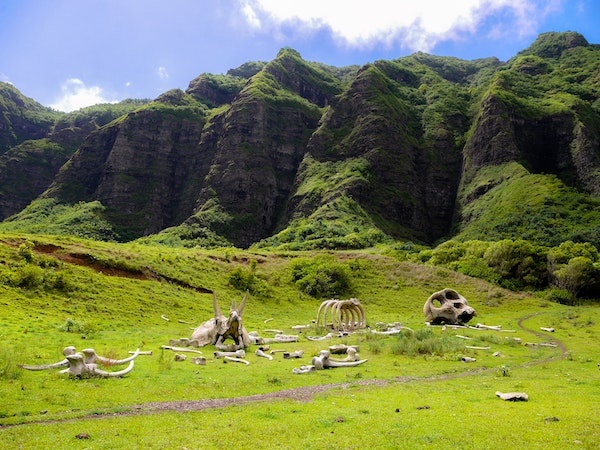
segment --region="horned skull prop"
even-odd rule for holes
[[[320,305],[317,316],[317,326],[328,327],[338,331],[351,331],[364,328],[366,327],[366,318],[364,309],[359,300],[352,298],[348,300],[341,300],[333,299],[325,301]],[[328,315],[330,315],[330,321],[328,321]]]
[[[140,353],[139,348],[134,352],[132,356],[121,360],[112,359],[97,355],[94,349],[85,349],[77,353],[75,347],[70,346],[63,349],[63,354],[65,359],[56,363],[36,366],[24,365],[18,366],[24,369],[37,371],[61,367],[68,367],[58,372],[62,374],[67,373],[72,377],[82,378],[103,377],[120,377],[132,371],[134,366],[134,360]],[[111,366],[129,363],[128,367],[120,371],[105,371],[98,368],[98,362]]]
[[[191,338],[191,343],[196,346],[201,347],[208,345],[214,345],[218,350],[229,351],[234,351],[248,347],[250,344],[250,338],[248,333],[242,324],[242,315],[248,295],[247,291],[239,307],[237,307],[234,299],[228,317],[224,316],[221,311],[217,299],[216,294],[213,293],[213,306],[215,317],[203,323],[193,331]],[[227,344],[223,343],[228,339],[233,340],[233,344]]]
[[[432,324],[465,324],[477,315],[475,310],[470,306],[465,298],[453,289],[446,288],[431,295],[425,303],[423,310],[426,321]]]

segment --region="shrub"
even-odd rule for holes
[[[317,298],[341,296],[348,293],[351,289],[350,275],[348,270],[344,264],[336,262],[332,257],[323,257],[319,256],[311,259],[304,258],[294,261],[290,264],[291,272],[291,278],[300,291]]]
[[[583,256],[579,256],[568,260],[570,261],[554,272],[555,283],[558,288],[566,290],[571,295],[576,298],[580,296],[581,292],[588,287],[600,285],[600,269],[588,258]]]
[[[252,295],[260,294],[264,294],[269,290],[266,281],[257,276],[255,272],[257,262],[253,259],[250,263],[250,270],[237,267],[228,274],[228,284],[241,291],[249,291]]]

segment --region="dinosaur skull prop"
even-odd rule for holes
[[[426,302],[423,309],[426,321],[432,324],[461,324],[466,323],[476,316],[476,312],[468,303],[466,299],[454,290],[447,288],[432,294]]]
[[[247,291],[239,307],[237,307],[234,299],[228,317],[224,316],[221,311],[215,294],[213,292],[213,306],[215,317],[203,323],[193,331],[191,338],[191,344],[200,347],[208,345],[214,345],[218,350],[229,351],[234,351],[248,347],[250,343],[250,338],[248,333],[242,324],[242,315],[248,295]],[[233,340],[233,344],[225,344],[224,341],[228,339]]]

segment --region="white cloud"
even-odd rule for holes
[[[1,72],[0,73],[0,81],[3,82],[11,84],[10,81],[9,77],[5,74]]]
[[[169,78],[169,75],[166,68],[164,66],[160,66],[157,70],[157,73],[159,77],[161,80],[165,80]]]
[[[497,15],[507,22],[500,34],[518,33],[527,35],[537,32],[537,21],[563,0],[455,0],[451,1],[429,0],[406,1],[376,0],[240,0],[242,13],[251,27],[270,33],[284,25],[291,26],[294,30],[313,31],[323,28],[329,28],[333,36],[345,45],[352,47],[372,47],[382,44],[388,46],[398,43],[406,49],[428,51],[441,41],[463,37],[478,32],[485,34],[492,30],[479,30],[485,20]],[[495,33],[499,32],[496,26]]]
[[[48,106],[59,111],[70,112],[84,107],[102,103],[115,103],[117,100],[110,100],[105,97],[101,88],[97,86],[86,86],[82,80],[75,78],[69,78],[61,87],[61,97],[54,103]]]

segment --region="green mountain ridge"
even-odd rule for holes
[[[299,53],[286,47],[271,61],[246,64],[223,75],[203,74],[191,81],[187,91],[171,90],[151,102],[128,101],[115,106],[101,105],[66,115],[45,109],[5,84],[0,97],[5,125],[0,126],[0,143],[5,143],[0,168],[0,230],[70,234],[106,240],[155,242],[175,246],[277,247],[282,249],[361,248],[392,240],[431,245],[450,239],[471,240],[526,239],[541,245],[556,245],[569,240],[600,246],[598,199],[600,192],[600,48],[575,32],[542,34],[533,44],[505,63],[493,58],[469,61],[420,53],[357,67],[336,68],[303,60]],[[23,134],[14,133],[15,128],[33,130]],[[24,120],[28,127],[14,126]]]

